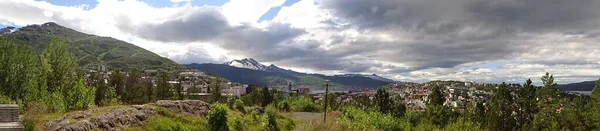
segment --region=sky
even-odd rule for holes
[[[600,1],[596,0],[392,0],[77,0],[0,0],[0,26],[22,26],[52,22],[86,33],[111,37],[137,45],[182,64],[195,63],[223,63],[234,59],[253,58],[259,61],[302,72],[319,73],[330,75],[350,73],[357,74],[376,74],[399,81],[422,82],[433,80],[455,80],[491,83],[524,83],[528,78],[539,84],[541,76],[547,72],[553,73],[558,84],[595,80],[600,79],[600,7]]]

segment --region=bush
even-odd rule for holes
[[[286,110],[301,112],[318,112],[320,109],[318,104],[314,102],[312,98],[305,96],[292,96],[278,103],[277,107],[282,110]]]
[[[273,105],[269,105],[266,110],[267,121],[265,126],[265,130],[268,131],[280,131],[280,129],[277,125],[277,120],[276,118],[277,114],[277,110]]]
[[[389,130],[401,130],[407,127],[402,126],[410,125],[409,122],[402,119],[397,119],[393,116],[380,113],[376,111],[366,112],[355,107],[346,107],[342,108],[342,117],[340,118],[340,122],[347,127],[352,129],[363,130],[372,130],[379,129],[388,131]]]
[[[227,110],[225,106],[222,104],[216,103],[211,105],[211,108],[208,113],[208,121],[209,129],[213,131],[225,131],[229,130],[228,126],[227,125]]]
[[[0,104],[16,104],[16,101],[15,101],[8,97],[3,95],[0,95]]]
[[[202,118],[195,116],[186,116],[176,113],[166,110],[168,109],[162,108],[157,108],[157,112],[159,115],[151,118],[149,119],[145,122],[144,123],[142,127],[143,130],[162,131],[188,131],[203,130],[207,130],[206,127],[207,127],[206,123]]]

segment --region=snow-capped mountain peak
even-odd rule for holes
[[[240,68],[245,68],[255,70],[263,71],[267,71],[268,67],[262,64],[251,58],[244,58],[246,59],[238,60],[232,60],[234,61],[223,63],[226,65],[232,66]]]

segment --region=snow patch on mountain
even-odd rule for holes
[[[302,74],[300,73],[292,70],[286,69],[281,68],[272,64],[268,66],[266,66],[262,64],[251,58],[245,58],[241,60],[234,60],[223,64],[227,65],[240,68],[244,68],[254,70],[269,72],[274,72],[283,73],[291,75]],[[386,82],[397,82],[397,81],[383,77],[379,76],[375,74],[370,75],[356,74],[344,74],[342,75],[337,75],[335,76],[342,77],[364,77]]]
[[[261,64],[255,60],[251,58],[244,58],[246,59],[238,60],[232,60],[234,61],[223,63],[226,65],[232,66],[240,68],[244,68],[261,71],[267,71],[268,67],[262,64]]]

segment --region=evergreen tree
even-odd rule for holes
[[[431,92],[427,97],[427,103],[429,107],[429,105],[436,106],[442,106],[445,100],[443,91],[442,87],[438,86],[433,86],[432,90],[431,88]]]
[[[268,87],[267,88],[266,86],[261,89],[262,97],[262,101],[261,105],[262,107],[266,107],[266,106],[274,101],[274,94],[270,91]]]
[[[537,103],[538,109],[538,113],[534,114],[534,119],[532,128],[535,130],[560,130],[560,125],[559,121],[561,118],[557,112],[561,107],[559,101],[559,92],[556,87],[557,85],[554,81],[554,77],[547,72],[541,79],[544,86],[537,90],[536,95],[537,99],[539,99]]]
[[[145,93],[146,91],[147,99],[147,100],[142,103],[144,103],[153,102],[157,100],[157,96],[156,87],[155,88],[153,81],[152,83],[152,79],[148,78],[143,80],[144,83],[143,84],[144,88],[146,88]]]
[[[215,77],[211,83],[211,87],[210,85],[211,91],[211,97],[210,101],[212,102],[216,102],[221,100],[221,94],[223,79],[219,77]]]
[[[487,114],[487,121],[486,119],[488,129],[507,130],[515,130],[516,126],[516,120],[514,119],[513,112],[515,112],[515,106],[513,105],[514,101],[513,100],[513,96],[511,95],[512,91],[511,87],[510,87],[503,82],[496,90],[494,95],[491,100],[488,113]]]
[[[594,121],[596,128],[600,128],[600,79],[595,82],[595,85],[590,96],[591,100],[589,103],[592,106],[588,106],[590,107],[591,115],[589,115],[593,117],[592,121],[593,120]]]
[[[96,87],[95,97],[95,101],[96,105],[101,105],[101,102],[105,99],[106,93],[108,90],[108,86],[104,79],[102,74],[100,73],[92,73],[89,79],[87,80],[90,80],[90,84]]]
[[[533,84],[532,86],[532,82],[529,78],[518,91],[518,96],[516,101],[518,106],[517,109],[517,126],[521,128],[523,130],[528,130],[531,128],[533,121],[533,116],[537,111],[536,98],[535,94],[536,92],[536,88]]]
[[[171,85],[168,82],[170,78],[170,76],[168,73],[164,72],[159,72],[157,80],[157,95],[158,99],[164,100],[165,99],[169,99],[173,97],[173,93],[171,89]]]
[[[179,77],[178,79],[178,83],[175,86],[176,95],[176,99],[181,100],[185,99],[185,97],[183,93],[183,88],[182,84],[183,80],[183,77]]]
[[[123,94],[124,94],[123,90],[125,87],[125,81],[126,77],[125,74],[121,73],[121,71],[117,70],[115,71],[113,71],[109,77],[109,86],[115,88],[115,93],[120,97],[124,97]]]
[[[378,89],[376,94],[375,97],[379,110],[381,113],[388,114],[392,109],[392,101],[389,94],[385,89],[381,88],[379,89]]]
[[[149,99],[148,90],[147,83],[148,82],[143,79],[142,78],[140,72],[134,69],[129,72],[129,75],[126,80],[125,87],[123,90],[124,91],[122,97],[124,102],[132,104],[142,104],[146,103]]]

